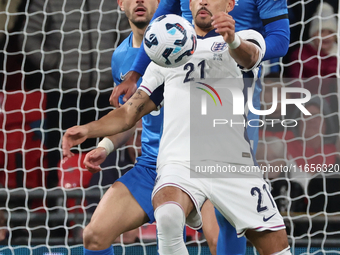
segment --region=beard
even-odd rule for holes
[[[146,21],[132,21],[132,22],[138,29],[142,29],[146,27],[147,25],[148,27],[149,22],[145,20]]]
[[[209,10],[204,7],[203,7],[198,10],[194,20],[196,26],[202,29],[203,30],[211,30],[212,26],[211,24],[212,22],[211,18],[210,20],[200,19],[198,17],[198,13],[203,10],[207,12],[208,12],[209,15],[212,16],[212,14]]]
[[[201,29],[204,30],[211,30],[212,26],[211,23],[212,23],[211,19],[210,21],[198,20],[195,17],[195,25]]]

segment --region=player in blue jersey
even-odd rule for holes
[[[288,50],[290,34],[287,5],[286,0],[267,1],[269,0],[236,0],[234,10],[230,12],[231,16],[236,20],[236,31],[247,29],[253,29],[259,32],[264,36],[266,44],[266,52],[263,60],[267,60],[284,56]],[[126,81],[114,89],[110,99],[112,105],[118,106],[118,98],[125,93],[123,100],[126,101],[136,90],[136,82],[143,73],[150,61],[142,47],[130,72],[126,74]],[[232,226],[224,219],[220,213],[216,209],[216,215],[220,228],[220,232],[218,240],[217,254],[244,254],[246,241],[244,238],[240,239],[236,239],[236,233]],[[188,0],[162,0],[154,16],[157,17],[163,14],[171,13],[182,14],[187,20],[192,21],[192,17]],[[247,129],[249,139],[253,145],[254,152],[256,152],[258,137],[258,128],[253,127]],[[256,109],[260,109],[260,94],[262,89],[260,83],[257,83],[254,89],[253,104]],[[256,115],[249,113],[247,119],[259,119]],[[234,240],[232,247],[227,247],[226,240]]]
[[[113,255],[113,250],[111,244],[119,235],[131,229],[138,227],[147,222],[155,222],[153,209],[151,201],[151,193],[153,189],[156,176],[156,162],[162,123],[163,121],[163,109],[159,111],[155,111],[150,114],[143,117],[142,146],[142,154],[137,160],[135,167],[114,183],[102,199],[93,216],[90,223],[84,230],[84,254],[87,255]],[[155,9],[155,5],[158,4],[157,0],[138,1],[120,0],[118,2],[122,9],[126,14],[130,22],[132,32],[119,46],[115,51],[112,57],[112,73],[115,84],[118,85],[124,80],[125,75],[130,69],[137,54],[142,41],[144,31],[150,20]],[[104,138],[98,145],[96,149],[91,151],[86,155],[84,163],[88,170],[93,173],[100,171],[100,164],[103,163],[107,156],[110,152],[126,143],[133,133],[135,129],[131,129],[123,133],[113,136]],[[211,238],[206,234],[212,254],[216,254],[216,245],[217,241],[216,234]],[[209,222],[205,227],[209,229],[213,225],[218,225],[214,217],[204,217],[205,222]],[[210,203],[206,203],[202,209],[202,214],[207,216],[206,210],[211,214],[213,207]],[[70,157],[72,154],[69,149],[64,146],[64,155]],[[215,242],[209,241],[213,238],[216,238]],[[210,244],[215,243],[215,247]]]
[[[158,144],[154,146],[153,143],[158,143],[160,130],[160,125],[150,125],[153,120],[157,123],[162,123],[162,112],[158,112],[152,115],[144,116],[143,121],[144,128],[142,140],[149,139],[149,143],[143,143],[142,150],[142,154],[134,168],[129,171],[121,178],[112,185],[102,198],[93,215],[90,222],[83,231],[84,255],[113,255],[112,242],[123,233],[136,228],[148,222],[154,222],[154,214],[151,202],[151,193],[153,188],[156,175],[156,163],[153,157],[157,157],[158,149]],[[112,59],[112,72],[115,83],[118,84],[124,79],[124,74],[128,72],[142,42],[144,32],[158,6],[159,0],[153,0],[134,1],[130,0],[118,0],[118,4],[125,13],[129,21],[132,31],[128,38],[124,40],[114,53]],[[89,171],[94,173],[101,170],[99,165],[104,161],[108,153],[124,144],[131,136],[134,131],[133,129],[121,134],[104,139],[98,144],[98,148],[92,151],[87,154],[84,162]],[[69,149],[64,147],[64,155],[70,157],[72,154]]]

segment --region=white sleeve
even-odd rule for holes
[[[246,72],[252,70],[257,67],[258,67],[264,56],[266,51],[266,46],[265,41],[262,35],[258,32],[254,30],[248,29],[250,30],[244,30],[237,32],[237,36],[238,35],[244,40],[251,42],[253,42],[255,46],[259,49],[259,57],[257,61],[253,67],[248,69],[243,68],[242,71]]]
[[[164,76],[161,71],[162,67],[159,66],[153,62],[151,62],[148,66],[146,70],[144,75],[143,75],[141,84],[139,88],[148,94],[150,98],[156,105],[159,109],[161,107],[163,103],[164,81]]]

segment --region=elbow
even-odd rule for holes
[[[124,116],[125,116],[124,120],[124,124],[123,131],[125,131],[129,130],[135,126],[139,119],[140,119],[138,115],[127,112]]]
[[[251,60],[249,62],[249,66],[246,66],[247,69],[253,69],[257,63],[258,62],[258,58],[259,58],[258,54],[255,55],[255,53],[251,58]]]
[[[245,68],[249,70],[253,69],[258,62],[259,62],[258,60],[260,56],[259,57],[259,52],[257,49],[257,51],[250,55],[248,61],[245,62],[243,66]]]

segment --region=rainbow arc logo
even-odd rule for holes
[[[215,94],[219,101],[221,106],[222,106],[222,102],[220,97],[216,90],[211,86],[205,83],[200,82],[196,82],[208,88],[196,87],[197,88],[204,91],[205,92],[211,97],[217,107],[217,102],[213,94]],[[206,94],[203,94],[202,96],[201,109],[201,113],[202,115],[206,115],[207,113],[207,101]],[[213,92],[212,94],[208,89],[209,89]]]

